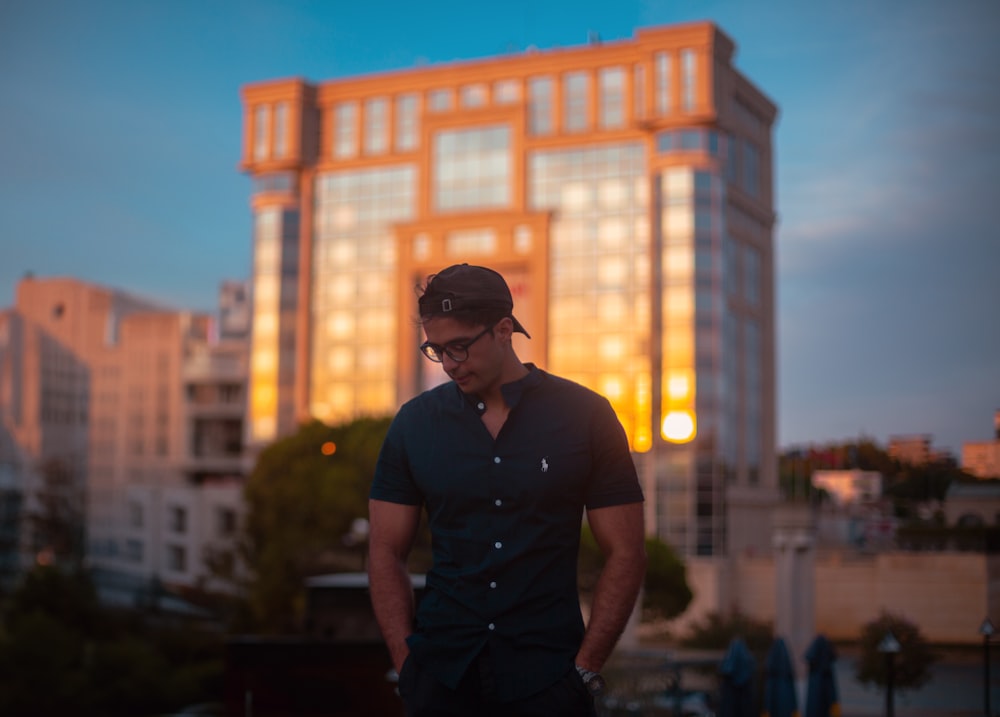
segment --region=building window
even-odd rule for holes
[[[645,118],[646,114],[645,99],[646,95],[645,76],[645,65],[638,64],[634,66],[633,73],[633,113],[636,119],[640,119]]]
[[[564,76],[563,83],[563,129],[568,132],[579,132],[585,130],[589,124],[590,77],[587,72],[572,72]]]
[[[519,225],[515,228],[514,235],[514,248],[517,253],[522,254],[526,254],[530,253],[533,247],[533,234],[530,226],[524,225]]]
[[[135,501],[130,501],[128,506],[129,510],[129,526],[135,528],[143,528],[144,516],[143,505]]]
[[[219,401],[228,404],[234,404],[242,401],[243,395],[243,387],[239,384],[223,384],[218,387]]]
[[[285,172],[263,174],[252,177],[252,193],[256,194],[270,192],[291,192],[293,185],[293,174]]]
[[[236,533],[237,527],[237,516],[235,510],[228,508],[219,508],[217,511],[217,535],[223,538],[232,536]]]
[[[486,106],[488,99],[488,90],[485,84],[464,85],[460,90],[460,103],[463,108],[476,108]]]
[[[520,99],[521,94],[519,81],[509,79],[497,81],[494,85],[494,102],[499,105],[507,105],[517,103]]]
[[[438,89],[428,92],[428,109],[432,112],[443,112],[451,110],[453,106],[453,92],[449,89]]]
[[[141,540],[130,539],[125,542],[125,559],[130,562],[137,563],[141,563],[143,559],[143,544]]]
[[[289,106],[288,102],[280,102],[275,105],[274,114],[274,150],[273,154],[275,158],[283,158],[287,156],[288,152],[288,120]]]
[[[446,237],[446,253],[456,257],[480,255],[485,256],[495,255],[497,246],[496,234],[492,229],[485,228],[481,229],[457,230],[448,233]]]
[[[527,197],[530,209],[553,212],[548,250],[551,271],[549,289],[550,366],[608,396],[635,450],[648,450],[651,442],[650,363],[631,360],[631,350],[649,344],[649,201],[644,149],[641,143],[597,143],[584,148],[530,151],[527,160]],[[523,234],[515,228],[514,252],[530,248],[530,228],[525,227]],[[604,292],[597,302],[593,290]]]
[[[187,530],[187,512],[184,507],[176,506],[172,506],[169,511],[169,527],[172,532],[179,533],[185,533]]]
[[[762,400],[761,349],[760,332],[756,321],[748,319],[744,326],[744,383],[746,392],[744,405],[745,411],[744,420],[745,432],[745,456],[748,473],[748,481],[752,484],[756,483],[761,457],[761,410]]]
[[[419,122],[418,113],[418,96],[414,94],[405,94],[396,98],[395,129],[395,146],[398,151],[409,151],[415,149],[418,145]]]
[[[750,196],[759,198],[760,188],[759,176],[760,166],[759,151],[755,144],[745,139],[742,143],[742,171],[743,187]]]
[[[682,76],[682,106],[685,111],[690,111],[694,109],[695,104],[696,82],[696,57],[694,51],[690,49],[684,49],[681,54]]]
[[[185,572],[187,568],[186,565],[186,550],[183,546],[173,545],[167,545],[167,569],[174,572]]]
[[[453,210],[508,206],[510,202],[511,184],[510,131],[503,125],[464,130],[442,131],[436,135],[434,145],[434,175],[433,186],[436,209],[446,211]]]
[[[425,233],[420,233],[414,236],[412,243],[412,255],[415,260],[420,261],[424,261],[430,256],[431,244],[430,237]]]
[[[346,102],[335,105],[334,114],[334,156],[338,158],[354,157],[357,153],[357,104],[353,102]]]
[[[551,77],[537,77],[529,80],[528,89],[528,133],[532,135],[542,135],[551,134],[553,130],[553,81]]]
[[[671,57],[669,53],[663,52],[655,54],[655,112],[659,115],[667,115],[671,110]]]
[[[760,299],[760,285],[761,262],[760,253],[753,247],[749,246],[745,246],[743,252],[743,275],[742,280],[744,296],[745,300],[752,306],[758,306]]]
[[[619,67],[600,69],[599,81],[600,127],[607,129],[619,128],[623,126],[625,117],[624,106],[624,95],[625,73],[624,69]]]
[[[312,375],[308,398],[311,414],[328,423],[344,422],[358,415],[374,415],[393,410],[396,399],[396,300],[391,268],[397,265],[399,254],[394,225],[415,218],[418,168],[414,165],[397,164],[366,169],[321,173],[316,179],[314,253],[316,288],[310,322]]]
[[[371,98],[365,102],[364,114],[365,118],[364,141],[366,154],[373,155],[385,153],[388,148],[388,102],[386,98]]]
[[[740,140],[734,136],[729,136],[726,141],[725,162],[725,178],[728,183],[733,184],[737,183],[740,148]]]
[[[270,123],[270,109],[269,105],[263,104],[256,106],[254,113],[254,133],[253,156],[253,160],[261,160],[266,159],[268,150]]]

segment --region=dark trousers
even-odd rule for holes
[[[496,697],[491,664],[486,653],[481,653],[469,668],[456,689],[450,689],[424,670],[411,658],[407,659],[399,677],[399,691],[405,705],[407,717],[596,717],[594,701],[576,670],[571,667],[559,681],[538,693],[512,702],[499,702]]]

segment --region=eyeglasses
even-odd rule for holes
[[[445,354],[454,361],[460,363],[467,360],[469,348],[480,338],[493,330],[496,324],[492,324],[474,337],[464,342],[451,342],[445,345],[440,345],[427,342],[423,343],[419,348],[422,353],[430,360],[442,364]]]

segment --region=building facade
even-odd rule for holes
[[[770,539],[764,511],[776,493],[775,459],[772,127],[777,107],[733,66],[733,42],[710,22],[639,30],[632,39],[313,83],[298,79],[261,82],[243,87],[244,127],[242,169],[252,177],[254,265],[248,438],[266,444],[312,416],[331,423],[394,412],[403,401],[444,378],[440,368],[420,359],[415,288],[428,274],[459,261],[489,265],[506,275],[519,316],[533,337],[514,339],[520,358],[592,388],[609,398],[627,432],[645,483],[649,526],[686,555],[723,555],[731,539],[766,547]]]
[[[994,439],[989,441],[975,442],[967,442],[963,444],[962,453],[962,469],[975,476],[982,479],[1000,479],[1000,409],[994,413]]]
[[[26,278],[18,284],[15,306],[0,315],[0,488],[3,492],[3,534],[17,533],[2,552],[7,575],[14,576],[34,564],[83,558],[94,571],[100,590],[116,592],[126,600],[152,583],[188,587],[202,586],[210,574],[203,560],[207,548],[222,552],[231,546],[241,509],[247,340],[219,338],[210,315],[168,310],[120,291],[75,280]]]

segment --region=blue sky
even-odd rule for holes
[[[617,0],[470,2],[305,2],[194,0],[8,0],[0,5],[0,307],[13,304],[15,283],[28,270],[40,276],[69,275],[122,288],[180,308],[212,310],[219,281],[248,276],[250,259],[249,180],[238,172],[242,115],[238,88],[248,82],[293,75],[313,80],[502,54],[534,46],[543,49],[584,44],[592,31],[608,41],[632,36],[635,27],[711,18],[737,43],[736,65],[781,107],[776,132],[779,426],[780,445],[870,436],[883,443],[893,434],[930,433],[938,446],[960,452],[962,441],[991,439],[993,412],[1000,407],[1000,55],[1000,3],[995,0],[773,0]]]

